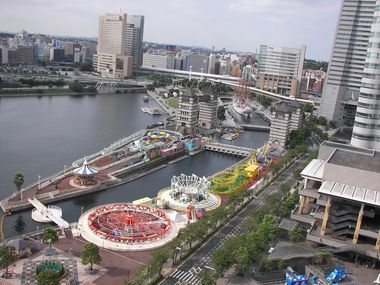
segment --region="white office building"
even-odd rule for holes
[[[358,103],[355,119],[352,137],[351,144],[357,147],[361,147],[380,150],[380,0],[377,0],[374,15],[374,20],[372,25],[368,47],[365,62]]]
[[[265,45],[261,45],[260,48],[257,77],[258,77],[257,83],[257,87],[261,89],[279,94],[291,96],[296,96],[298,93],[299,85],[301,81],[305,55],[306,50],[306,46],[301,46],[301,48],[296,48],[276,47]]]

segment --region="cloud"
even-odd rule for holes
[[[2,12],[0,19],[0,30],[18,32],[23,29],[32,32],[37,32],[55,35],[97,36],[98,30],[98,18],[100,14],[124,12],[128,14],[140,14],[145,16],[144,40],[157,42],[223,48],[245,51],[254,51],[262,44],[296,47],[306,43],[310,57],[321,58],[328,58],[338,15],[340,0],[186,0],[92,0],[91,2],[83,0],[66,0],[62,1],[40,0],[0,0]]]

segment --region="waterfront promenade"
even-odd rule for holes
[[[12,212],[32,207],[28,199],[36,198],[40,200],[44,203],[49,203],[107,189],[133,180],[157,170],[165,166],[165,163],[185,155],[184,151],[178,151],[167,157],[159,157],[152,160],[140,160],[146,154],[141,150],[136,153],[126,154],[123,153],[120,159],[121,148],[131,143],[134,143],[137,137],[145,134],[146,130],[142,130],[113,144],[109,147],[87,158],[90,164],[97,167],[98,173],[93,176],[95,182],[90,185],[81,185],[76,183],[77,176],[73,172],[74,168],[83,163],[83,158],[73,162],[73,166],[47,178],[44,178],[33,184],[25,188],[0,201],[0,206],[4,212]],[[118,178],[119,174],[134,172],[123,179]],[[181,136],[179,133],[171,132],[174,135]],[[119,157],[115,160],[116,153]],[[170,141],[167,145],[171,146]]]

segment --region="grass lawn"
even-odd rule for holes
[[[178,103],[179,99],[178,97],[171,97],[173,98],[169,98],[167,101],[167,104],[169,107],[176,108],[178,107]]]

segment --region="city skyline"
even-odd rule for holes
[[[341,0],[315,0],[312,7],[302,0],[281,1],[277,0],[254,1],[250,0],[237,0],[209,1],[205,3],[199,0],[188,1],[166,0],[159,3],[152,0],[140,1],[132,0],[127,3],[117,0],[106,3],[96,1],[90,6],[83,1],[76,2],[70,0],[57,4],[52,9],[47,0],[33,0],[33,4],[23,0],[18,0],[2,4],[4,15],[0,20],[0,25],[3,31],[17,32],[23,29],[32,32],[66,36],[97,37],[97,24],[99,15],[109,12],[114,13],[125,12],[129,14],[137,14],[144,15],[146,19],[144,41],[182,45],[201,46],[210,48],[214,46],[218,49],[224,48],[237,51],[255,52],[261,44],[291,47],[300,47],[303,43],[307,46],[306,57],[321,60],[329,60]],[[29,13],[19,13],[24,10]]]

